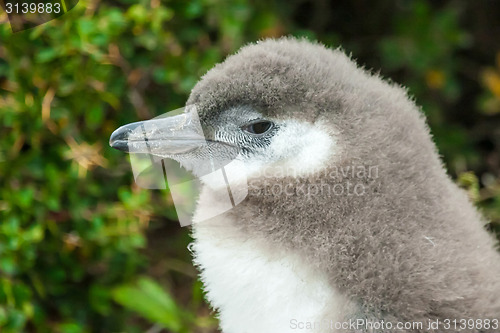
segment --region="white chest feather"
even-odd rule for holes
[[[319,328],[325,320],[334,321],[340,320],[348,302],[328,284],[326,278],[308,267],[306,262],[291,254],[273,254],[265,249],[264,243],[250,239],[234,238],[220,228],[202,224],[194,225],[195,242],[192,246],[195,256],[195,262],[201,270],[201,276],[209,302],[218,311],[223,333],[256,333],[305,332],[321,332],[321,329],[307,329],[306,324],[317,323]],[[297,328],[302,324],[302,329]]]

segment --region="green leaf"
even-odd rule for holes
[[[114,300],[125,307],[138,313],[145,318],[155,323],[159,323],[166,328],[175,332],[180,332],[183,326],[181,315],[181,311],[177,306],[171,295],[160,287],[158,284],[149,278],[144,277],[139,279],[136,285],[125,285],[115,288],[112,293]]]

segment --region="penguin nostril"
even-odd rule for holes
[[[242,127],[243,130],[249,133],[253,134],[257,134],[257,135],[266,133],[267,132],[271,129],[272,129],[274,125],[272,122],[264,120],[265,121],[258,121]]]

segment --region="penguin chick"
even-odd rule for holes
[[[284,38],[276,40],[267,40],[246,46],[207,73],[193,89],[187,104],[196,106],[207,142],[220,144],[210,147],[212,154],[227,146],[238,148],[236,159],[243,163],[249,191],[245,200],[232,209],[208,221],[193,224],[193,244],[194,262],[199,267],[208,300],[218,312],[221,328],[225,333],[327,332],[373,332],[381,322],[392,325],[385,332],[454,332],[462,320],[473,319],[476,324],[460,328],[462,332],[494,332],[500,330],[500,260],[493,237],[485,231],[483,218],[447,174],[439,157],[422,113],[403,89],[361,69],[341,51],[303,40]],[[172,153],[160,144],[157,155],[178,160],[196,173],[203,151]],[[202,217],[219,204],[216,189],[205,187],[199,199],[195,219]],[[126,151],[112,137],[111,144]]]

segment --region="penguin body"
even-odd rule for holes
[[[463,191],[458,188],[447,175],[434,146],[424,117],[402,88],[389,84],[359,68],[339,50],[329,50],[320,45],[288,38],[247,46],[205,75],[193,91],[189,103],[196,104],[210,114],[211,110],[223,110],[238,105],[249,105],[264,112],[265,118],[306,123],[319,127],[331,138],[327,157],[307,151],[319,147],[301,131],[288,137],[287,153],[261,165],[264,170],[279,168],[294,171],[292,175],[269,176],[261,169],[256,178],[248,174],[250,188],[262,189],[253,195],[251,190],[247,200],[214,221],[194,224],[196,262],[201,270],[208,297],[219,311],[223,332],[293,332],[293,319],[303,322],[345,322],[351,319],[365,318],[398,322],[423,322],[423,329],[405,330],[409,332],[428,332],[426,324],[435,319],[492,319],[500,316],[500,260],[493,237],[483,229],[484,222]],[[298,307],[285,307],[303,296],[294,290],[295,282],[283,278],[282,288],[288,289],[289,301],[280,298],[284,291],[275,286],[276,292],[266,289],[265,274],[257,268],[262,261],[301,271],[318,283],[326,281],[325,293],[328,299],[310,297],[312,315],[299,316],[308,311]],[[363,195],[306,195],[307,191],[276,195],[264,190],[280,184],[282,189],[291,183],[298,189],[301,184],[342,184],[344,189],[349,180],[354,184],[365,183]],[[230,256],[224,262],[225,269],[203,256],[203,243],[215,241],[208,231],[215,228],[219,243],[237,241],[225,249],[227,253],[243,251],[233,265],[252,267],[256,262],[255,270],[233,270]],[[253,322],[261,323],[282,317],[288,318],[287,322],[257,329],[239,329],[231,325],[231,319],[240,323],[258,313],[257,308],[263,312]],[[337,172],[341,169],[377,167],[378,174],[376,179],[365,179],[349,172]],[[215,281],[247,281],[238,287],[217,292]],[[265,300],[258,301],[244,291],[252,285],[266,292]],[[232,302],[242,296],[240,317],[231,313]],[[269,268],[269,280],[279,280],[281,273]],[[295,172],[305,164],[317,164],[302,174]],[[334,170],[334,177],[325,177],[325,170]],[[258,255],[253,256],[244,247],[253,247]],[[304,283],[314,289],[314,283],[306,279]],[[439,327],[436,332],[445,332],[445,327]],[[199,210],[205,207],[200,199]],[[224,295],[233,295],[227,299],[224,303]]]
[[[268,40],[247,46],[208,72],[193,89],[187,105],[196,105],[205,134],[211,141],[238,146],[241,152],[237,157],[244,165],[249,191],[245,200],[232,209],[210,220],[196,223],[202,216],[219,203],[217,189],[204,188],[199,200],[193,228],[193,252],[209,301],[218,312],[224,333],[257,332],[372,332],[366,322],[419,323],[423,326],[391,328],[395,332],[452,332],[458,329],[442,326],[445,320],[488,320],[493,325],[466,327],[462,332],[494,332],[500,329],[492,323],[500,319],[500,258],[494,238],[484,230],[484,220],[462,190],[457,187],[446,173],[421,112],[403,89],[361,69],[342,52],[303,40],[284,38],[277,40]],[[361,319],[366,326],[341,325]],[[437,320],[441,321],[437,328],[427,326]],[[184,157],[160,155],[180,160]]]

